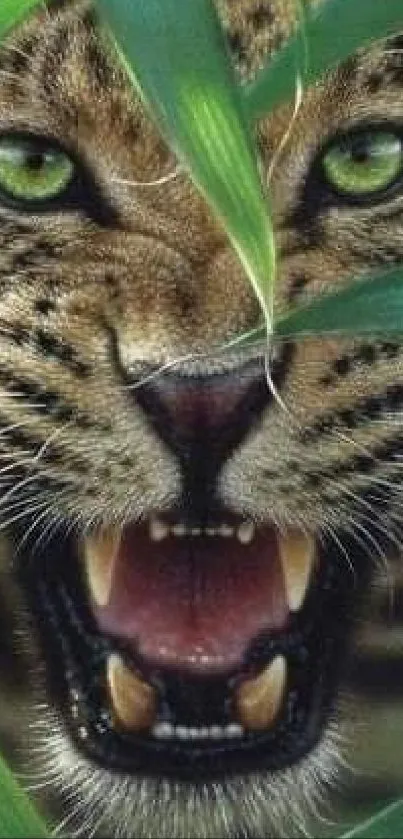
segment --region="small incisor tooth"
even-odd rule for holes
[[[119,654],[113,653],[108,657],[107,668],[107,682],[113,710],[118,723],[125,729],[134,732],[149,730],[155,722],[157,714],[157,694],[155,689],[126,666]]]
[[[111,587],[114,564],[119,548],[121,537],[121,532],[119,528],[110,527],[99,532],[85,539],[84,544],[84,556],[85,564],[90,590],[95,601],[98,606],[104,606],[108,603]]]
[[[279,549],[283,570],[288,604],[291,612],[297,612],[303,604],[306,596],[315,562],[316,548],[314,538],[298,530],[291,530],[279,536]]]
[[[249,544],[253,541],[255,533],[255,525],[251,522],[243,522],[238,528],[236,532],[237,537],[240,542],[245,545]]]
[[[264,671],[257,677],[241,683],[236,692],[236,712],[238,720],[246,730],[259,731],[267,730],[271,727],[279,713],[282,703],[286,685],[287,667],[286,659],[282,655],[278,655]]]
[[[150,529],[149,531],[150,535],[150,539],[155,542],[159,542],[164,540],[169,534],[169,526],[159,518],[153,517],[150,521]]]

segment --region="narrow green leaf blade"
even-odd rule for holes
[[[319,295],[308,304],[295,309],[274,322],[274,335],[279,338],[299,339],[310,336],[336,334],[348,336],[363,335],[403,337],[403,266],[399,265],[379,275],[353,281],[340,290]],[[237,345],[248,344],[265,338],[266,334],[263,326],[237,338]]]
[[[382,809],[372,817],[343,835],[342,839],[395,839],[403,836],[403,800],[400,799],[393,802],[386,807]]]
[[[312,83],[353,54],[357,49],[366,45],[372,40],[379,40],[403,29],[403,0],[324,0],[320,6],[307,8],[304,16],[302,37],[307,46],[307,60],[304,76],[306,85]],[[293,98],[296,85],[296,69],[299,65],[299,59],[301,40],[301,32],[297,32],[258,75],[245,91],[248,111],[253,119],[262,116],[283,102]]]
[[[44,0],[0,0],[0,40],[12,27],[18,23],[36,6],[40,4],[43,4]]]
[[[268,322],[271,318],[272,285],[275,268],[275,250],[267,200],[264,195],[258,167],[255,145],[245,111],[243,96],[236,79],[225,38],[213,0],[97,0],[100,14],[110,27],[132,82],[141,92],[160,128],[181,162],[190,170],[191,176],[221,221],[234,245],[254,286]]]
[[[50,835],[44,823],[23,791],[18,785],[2,758],[0,758],[0,839],[25,839],[30,836],[36,839],[45,839]]]
[[[399,266],[380,275],[367,279],[353,281],[339,291],[318,296],[308,306],[299,308],[278,321],[274,330],[278,336],[299,336],[336,333],[346,335],[403,335],[403,267]]]

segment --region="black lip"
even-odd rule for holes
[[[304,610],[287,632],[257,639],[249,651],[248,664],[269,660],[279,653],[287,656],[290,676],[287,701],[274,728],[269,733],[248,735],[240,741],[219,742],[201,746],[191,743],[159,741],[150,737],[116,733],[110,717],[103,680],[106,658],[116,644],[100,635],[84,602],[82,584],[73,571],[72,553],[74,546],[66,541],[63,545],[50,545],[45,554],[29,563],[29,554],[21,564],[21,578],[36,624],[47,664],[48,688],[53,701],[60,710],[70,735],[85,755],[106,768],[137,774],[163,776],[190,781],[215,778],[260,770],[277,770],[294,764],[310,751],[320,739],[326,722],[332,709],[352,618],[352,601],[357,594],[335,546],[324,546],[317,583]]]

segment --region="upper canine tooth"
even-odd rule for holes
[[[155,689],[126,666],[120,655],[113,653],[108,657],[107,668],[107,683],[114,712],[118,721],[125,729],[136,732],[150,729],[156,721],[157,711],[157,694]]]
[[[169,526],[162,521],[162,520],[155,517],[151,517],[149,525],[149,531],[150,539],[156,542],[164,540],[168,536],[169,532]]]
[[[279,654],[264,671],[256,678],[245,681],[239,686],[236,692],[236,711],[238,720],[245,729],[259,731],[269,729],[275,720],[281,707],[286,686],[287,666],[286,658]]]
[[[237,529],[237,537],[239,541],[243,544],[250,544],[253,540],[255,533],[255,525],[251,522],[243,522]]]
[[[110,527],[88,537],[84,541],[84,559],[90,590],[95,601],[98,606],[104,606],[108,603],[112,581],[113,570],[121,539],[121,532],[120,528],[114,527]]]
[[[291,530],[279,536],[279,551],[283,569],[287,598],[290,611],[295,612],[299,610],[303,604],[310,581],[315,562],[316,549],[315,540],[312,536],[305,534],[301,531]]]

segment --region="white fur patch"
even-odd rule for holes
[[[165,779],[149,779],[100,768],[81,755],[71,743],[54,712],[43,704],[38,710],[38,719],[32,724],[33,746],[29,759],[30,769],[27,786],[32,790],[56,789],[62,797],[65,816],[55,830],[55,834],[84,837],[105,836],[143,839],[147,837],[203,839],[238,836],[244,832],[261,837],[306,836],[313,820],[318,818],[326,805],[330,788],[336,785],[343,759],[341,753],[341,738],[335,722],[331,723],[320,745],[307,757],[292,768],[276,773],[262,773],[194,785]]]

